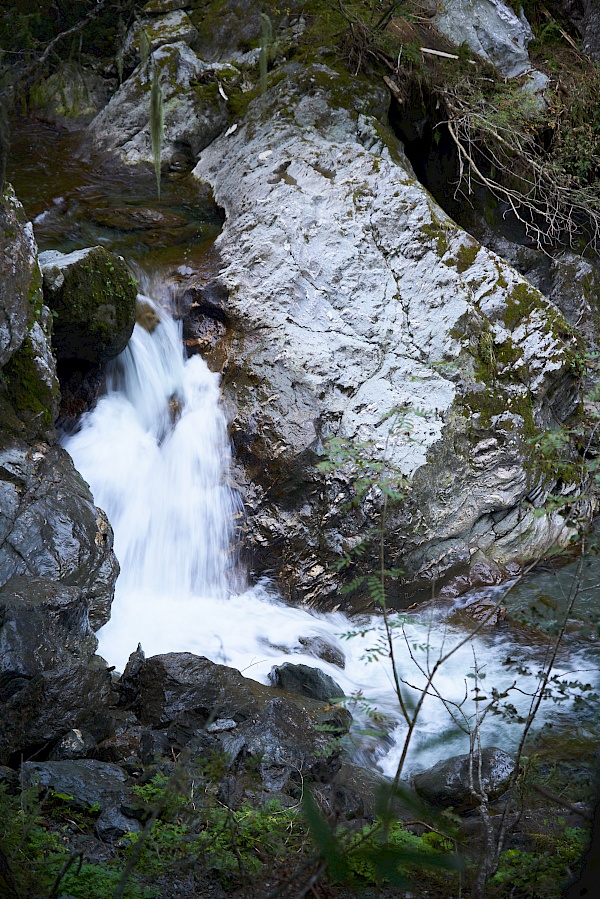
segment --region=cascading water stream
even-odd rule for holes
[[[106,511],[115,531],[115,550],[121,566],[110,622],[99,632],[99,652],[121,671],[139,641],[147,656],[163,652],[188,651],[240,669],[244,674],[266,683],[271,666],[289,661],[320,667],[340,684],[348,696],[360,691],[367,701],[392,720],[400,721],[388,656],[368,651],[383,637],[382,621],[375,616],[352,622],[341,613],[321,615],[285,605],[265,582],[241,591],[236,585],[232,527],[240,503],[227,485],[230,451],[226,423],[219,401],[219,380],[199,356],[184,359],[180,330],[169,314],[155,306],[159,322],[151,333],[137,324],[128,348],[113,365],[105,392],[94,410],[83,417],[79,431],[65,440],[65,446],[91,487],[97,504]],[[503,638],[483,632],[448,659],[436,678],[437,691],[448,700],[461,702],[476,657],[490,683],[501,690],[513,679],[502,663],[516,648]],[[430,696],[423,705],[407,768],[424,768],[444,757],[467,750],[466,738],[450,720],[440,701]],[[438,620],[411,618],[405,637],[398,635],[398,663],[406,679],[417,687],[425,681],[410,657],[410,651],[423,662],[461,640],[465,633]],[[347,659],[344,670],[307,654],[299,639],[318,636],[341,649]],[[399,723],[385,751],[381,745],[374,751],[384,772],[393,775],[406,725]],[[483,744],[509,746],[519,739],[500,719],[489,717]],[[526,710],[527,699],[520,695],[521,709]],[[358,632],[352,638],[340,641],[350,631]],[[535,683],[523,677],[520,687]]]

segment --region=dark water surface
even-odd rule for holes
[[[19,119],[12,123],[11,146],[7,169],[7,176],[34,225],[36,238],[41,251],[51,249],[67,252],[96,244],[123,255],[129,262],[154,269],[184,266],[197,270],[206,267],[214,240],[221,230],[223,217],[213,201],[210,191],[189,174],[163,176],[159,202],[154,173],[149,166],[124,166],[116,157],[101,153],[83,138],[82,132],[66,132],[52,125],[33,119]]]

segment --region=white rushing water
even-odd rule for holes
[[[156,306],[160,322],[152,334],[137,325],[129,346],[113,366],[106,391],[93,411],[82,418],[80,430],[64,443],[92,490],[96,503],[106,511],[115,533],[115,550],[121,566],[110,622],[99,632],[99,653],[120,671],[139,642],[147,655],[186,650],[239,669],[243,674],[267,684],[271,666],[289,661],[321,668],[338,682],[348,696],[360,691],[371,706],[399,721],[389,662],[386,655],[369,662],[370,650],[383,637],[380,618],[351,621],[341,613],[320,615],[284,604],[267,582],[240,590],[232,544],[234,516],[240,511],[239,500],[227,485],[230,451],[226,422],[219,404],[219,379],[198,355],[185,360],[179,327],[169,315]],[[437,675],[435,685],[444,698],[460,702],[467,686],[471,691],[474,651],[489,684],[501,689],[513,680],[502,660],[518,651],[496,635],[481,635],[454,654]],[[424,703],[409,760],[409,768],[425,768],[442,758],[467,750],[467,740],[452,725],[440,701],[432,697]],[[408,647],[423,662],[460,641],[465,634],[425,615],[407,623],[407,642],[399,635],[396,642],[399,666],[407,681],[417,687],[424,681],[411,658]],[[300,638],[318,636],[342,650],[347,661],[344,670],[305,654]],[[511,747],[518,739],[517,729],[490,716],[484,735],[484,744]],[[405,728],[398,724],[392,745],[375,749],[383,772],[394,774]],[[341,637],[351,631],[360,631],[351,640]],[[520,708],[526,708],[526,698],[520,695]]]

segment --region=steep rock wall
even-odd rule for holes
[[[3,352],[0,378],[0,587],[16,576],[49,578],[64,585],[80,588],[84,601],[91,604],[90,618],[96,628],[108,620],[118,567],[112,548],[112,531],[104,513],[95,507],[89,488],[75,469],[69,456],[57,445],[54,424],[58,411],[59,390],[51,344],[52,315],[43,304],[42,280],[32,228],[9,186],[0,200],[0,238],[3,242],[3,264],[0,270],[0,339]]]
[[[334,593],[341,581],[328,566],[369,526],[377,522],[380,503],[375,494],[350,514],[342,511],[353,490],[342,472],[323,477],[314,466],[327,438],[333,435],[364,442],[412,480],[409,496],[389,509],[386,537],[393,562],[404,565],[408,581],[477,571],[488,580],[514,570],[511,566],[569,540],[570,531],[560,514],[540,514],[540,507],[557,482],[551,468],[541,463],[530,442],[539,429],[568,417],[577,406],[577,338],[556,307],[507,264],[454,225],[418,182],[398,143],[385,126],[385,96],[365,82],[320,66],[288,65],[266,97],[253,103],[235,132],[223,135],[202,153],[194,174],[210,183],[228,218],[217,244],[224,262],[222,285],[228,292],[227,312],[234,331],[224,388],[235,409],[232,432],[246,474],[250,513],[246,538],[267,566],[277,571],[291,596],[317,600]],[[395,409],[401,412],[402,430],[391,433]]]

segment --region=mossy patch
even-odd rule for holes
[[[459,274],[463,273],[473,265],[480,249],[479,243],[461,245],[456,256],[456,267]]]
[[[79,260],[64,268],[64,283],[57,289],[45,289],[46,301],[56,315],[54,344],[60,359],[77,358],[95,362],[104,361],[121,352],[130,336],[134,326],[137,285],[122,260],[100,247],[96,247]]]
[[[448,249],[449,244],[448,237],[448,228],[435,218],[433,218],[431,223],[427,223],[420,226],[419,231],[435,243],[437,253],[440,258],[444,256]]]
[[[53,426],[53,408],[57,398],[53,390],[40,377],[35,362],[35,354],[29,334],[21,346],[13,355],[2,371],[2,378],[4,382],[4,388],[12,406],[20,419],[25,419],[29,421],[34,417],[39,423],[42,430]]]
[[[512,331],[522,320],[528,316],[533,309],[542,305],[540,292],[524,282],[522,282],[514,287],[510,294],[506,297],[506,311],[504,315],[504,321],[508,329]]]

